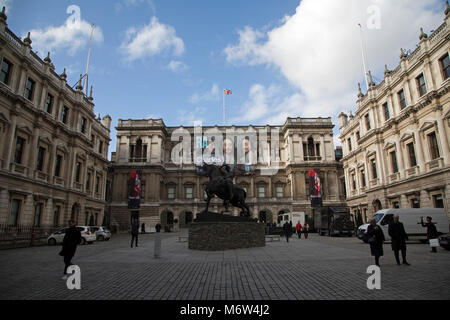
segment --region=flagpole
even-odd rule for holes
[[[91,33],[90,37],[88,54],[86,67],[86,71],[85,78],[84,87],[86,91],[86,97],[88,94],[88,72],[90,60],[91,51],[93,35],[94,31],[94,24],[92,24],[91,27]]]
[[[360,37],[361,47],[362,57],[364,72],[364,76],[366,84],[366,88],[368,91],[369,86],[368,81],[368,75],[366,65],[366,59],[364,47],[363,40],[363,34],[362,27],[360,23],[358,23],[358,25],[360,29]]]
[[[225,97],[226,93],[225,95],[225,89],[223,89],[223,125],[226,126],[226,112]]]

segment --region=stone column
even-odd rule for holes
[[[35,124],[34,128],[33,129],[33,133],[32,142],[30,146],[31,149],[30,149],[28,165],[29,168],[28,175],[31,179],[32,178],[36,169],[36,164],[38,145],[40,128],[38,127],[40,126]]]
[[[152,141],[153,135],[149,135],[148,138],[147,155],[147,162],[150,163],[151,161],[152,149],[151,151],[152,145]]]
[[[300,162],[304,162],[304,158],[303,145],[303,136],[301,135],[299,135],[299,145],[300,151],[299,149],[300,158]]]
[[[7,189],[5,188],[0,187],[0,224],[6,224],[8,223],[9,211],[8,213],[9,203],[9,193]]]
[[[408,106],[413,104],[413,93],[410,89],[409,82],[410,81],[406,80],[404,82],[404,89],[406,104]],[[401,109],[401,106],[400,107]]]
[[[47,171],[49,179],[49,183],[53,183],[53,179],[55,163],[57,151],[57,141],[54,137],[53,143],[51,147],[52,148],[50,153],[49,156],[48,167]]]
[[[12,157],[14,148],[15,136],[16,126],[17,120],[17,116],[15,112],[11,113],[11,121],[8,133],[8,139],[10,139],[4,142],[8,141],[7,146],[5,161],[3,165],[3,169],[8,170],[9,170],[10,166],[10,164],[13,160]]]
[[[40,101],[38,101],[38,108],[42,109],[44,111],[48,111],[45,108],[46,97],[47,95],[46,81],[43,81],[41,88],[42,86]]]
[[[398,169],[400,173],[401,178],[402,177],[406,176],[405,169],[404,158],[403,154],[403,150],[400,142],[398,136],[396,136],[395,139],[396,150],[398,150],[398,155],[399,159],[397,159],[398,163]]]
[[[376,162],[377,164],[378,178],[380,182],[380,184],[384,184],[384,183],[386,180],[386,169],[385,158],[383,152],[383,151],[379,142],[377,142],[377,147],[376,145],[377,150],[376,155],[377,153]]]
[[[323,134],[320,134],[320,147],[321,157],[322,161],[326,161],[325,145],[324,136]]]
[[[293,141],[292,136],[294,135],[290,134],[288,136],[289,153],[289,159],[290,163],[294,163],[295,161],[294,156]]]
[[[88,167],[89,157],[90,156],[86,155],[86,158],[83,170],[83,175],[80,180],[80,181],[82,185],[82,190],[84,190],[84,192],[87,192],[86,187],[86,183]],[[94,188],[95,186],[96,177],[94,175]],[[92,189],[94,189],[93,187]]]
[[[450,152],[448,138],[448,137],[445,130],[446,130],[446,125],[443,117],[443,113],[441,107],[437,113],[437,120],[436,118],[438,128],[441,145],[440,155],[444,160],[444,164],[446,165],[450,163],[450,158],[449,160]]]
[[[76,157],[75,148],[74,146],[70,146],[70,152],[69,161],[66,167],[66,171],[67,187],[69,188],[73,188],[73,178],[74,174]]]
[[[423,172],[426,170],[425,166],[424,153],[422,145],[422,142],[419,129],[418,130],[417,124],[414,133],[415,147],[415,151],[417,159],[417,164],[419,167],[419,172]]]

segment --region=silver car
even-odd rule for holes
[[[95,232],[97,242],[98,241],[109,241],[111,237],[111,233],[110,230],[105,227],[101,226],[95,226],[90,228]]]
[[[85,243],[91,244],[96,240],[96,236],[94,231],[91,228],[93,227],[85,226],[77,226],[76,228],[80,231],[82,239],[81,242],[83,244],[87,244]],[[47,241],[49,245],[51,245],[62,244],[65,234],[69,228],[64,228],[60,230],[56,232],[55,232],[49,236]]]

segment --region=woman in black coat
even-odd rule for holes
[[[427,240],[434,239],[438,238],[438,233],[436,227],[432,221],[432,217],[428,216],[426,219],[427,222],[425,224],[423,221],[423,217],[421,217],[421,223],[422,227],[426,227],[427,229]],[[437,251],[436,247],[432,247],[432,248],[431,252],[436,253]]]
[[[369,242],[372,256],[375,256],[375,262],[378,267],[379,265],[379,258],[384,255],[383,248],[383,243],[385,239],[383,232],[379,226],[376,223],[375,219],[371,219],[369,227],[368,225],[367,233],[369,236]]]

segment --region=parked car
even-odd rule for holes
[[[111,237],[111,233],[110,230],[105,227],[101,226],[95,226],[90,228],[95,232],[97,242],[98,241],[109,241]]]
[[[403,224],[410,240],[419,240],[422,242],[426,242],[426,236],[427,228],[422,227],[420,221],[422,216],[424,220],[428,216],[432,216],[432,221],[436,227],[439,235],[441,235],[448,232],[449,222],[447,215],[444,209],[426,208],[410,208],[408,209],[384,209],[379,211],[374,215],[377,225],[379,225],[383,231],[386,241],[390,241],[390,237],[388,233],[388,226],[393,220],[393,216],[397,214],[400,220]],[[368,224],[363,224],[358,229],[357,235],[359,239],[367,243],[368,241],[367,230]]]
[[[93,227],[85,226],[79,226],[75,227],[81,232],[81,238],[82,236],[81,244],[87,244],[85,243],[91,244],[96,240],[96,236],[94,231],[91,228]],[[69,228],[64,228],[54,233],[49,236],[47,241],[49,245],[53,245],[62,244],[65,234]]]
[[[440,246],[447,250],[450,250],[450,234],[448,234],[440,236],[439,240],[440,244]]]

